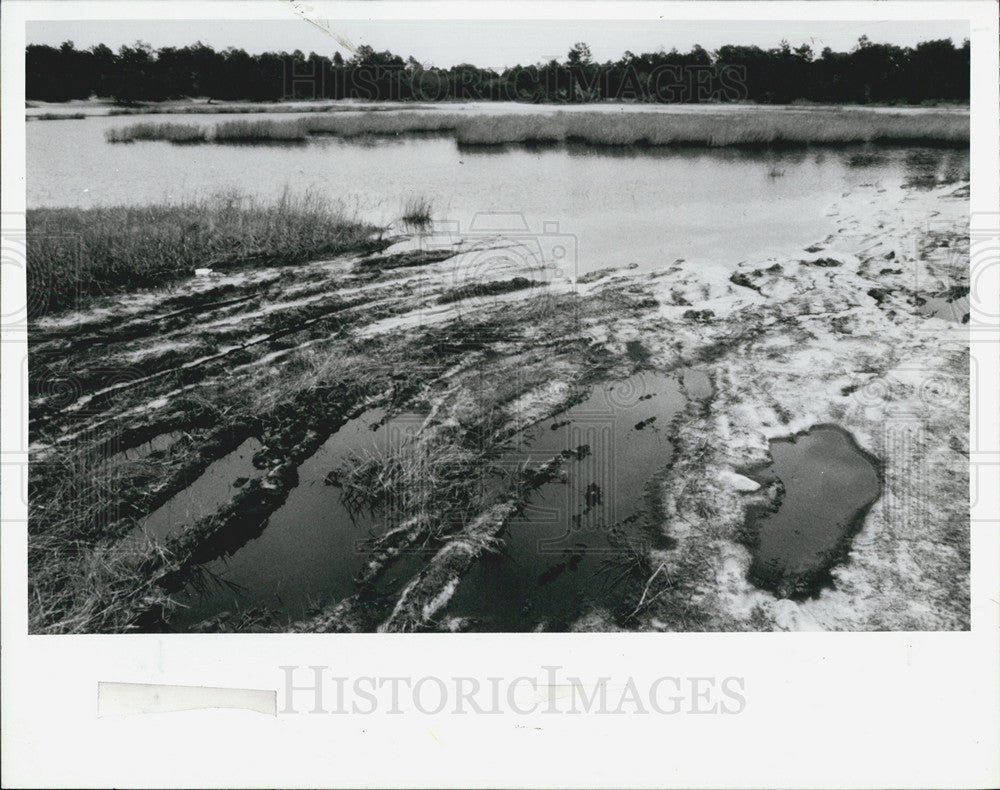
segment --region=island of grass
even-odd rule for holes
[[[330,135],[344,138],[438,134],[452,136],[460,146],[488,146],[537,143],[579,143],[607,146],[799,147],[810,145],[935,145],[965,147],[970,139],[967,114],[932,110],[904,113],[840,107],[785,107],[729,108],[695,113],[672,110],[668,107],[639,111],[624,108],[619,112],[582,107],[572,111],[538,108],[530,112],[500,113],[414,109],[404,112],[313,113],[285,120],[248,120],[219,122],[210,125],[145,122],[107,130],[108,142],[119,143],[159,139],[176,143],[303,142],[314,136]]]

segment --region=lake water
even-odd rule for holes
[[[635,262],[648,269],[680,259],[738,262],[753,257],[794,252],[832,232],[834,223],[825,213],[833,201],[860,184],[876,182],[893,190],[913,179],[912,150],[887,150],[870,165],[858,166],[852,149],[754,153],[734,150],[604,149],[580,146],[488,149],[459,148],[450,137],[428,137],[367,141],[322,138],[291,146],[177,145],[159,141],[111,145],[104,140],[105,130],[143,120],[135,117],[91,117],[83,120],[37,121],[27,125],[27,206],[91,206],[187,200],[226,189],[270,199],[288,189],[298,192],[311,190],[341,201],[349,213],[383,226],[398,220],[408,197],[425,195],[433,202],[436,231],[450,237],[520,236],[529,238],[545,255],[557,248],[577,273]],[[968,169],[968,154],[954,151],[929,151],[943,173]],[[175,122],[207,124],[234,119],[232,115],[171,116]],[[926,176],[926,157],[919,164]]]

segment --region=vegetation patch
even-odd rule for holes
[[[932,145],[966,147],[969,141],[969,117],[963,113],[929,111],[917,114],[874,112],[861,109],[781,109],[708,113],[644,112],[565,111],[497,114],[463,114],[422,111],[349,115],[318,115],[288,120],[246,121],[217,123],[206,138],[219,142],[300,142],[312,135],[331,135],[348,138],[364,135],[395,136],[434,133],[452,134],[460,146],[484,146],[580,143],[595,146],[666,146],[683,147],[794,148],[807,146],[888,145]],[[160,139],[175,142],[190,142],[176,124],[142,124],[108,132],[110,142],[124,142],[139,139]]]
[[[26,115],[26,121],[38,120],[39,121],[74,120],[82,120],[88,116],[84,113],[41,113],[33,115]]]
[[[545,284],[527,278],[518,276],[510,279],[478,283],[472,283],[452,289],[438,297],[438,302],[442,304],[457,302],[466,299],[504,294],[536,287],[543,287]]]
[[[286,194],[275,202],[267,203],[235,194],[224,194],[194,202],[145,206],[119,206],[83,209],[29,209],[27,213],[27,281],[29,312],[37,318],[62,309],[84,307],[96,296],[164,285],[192,275],[197,268],[222,269],[249,264],[258,265],[291,264],[356,249],[371,249],[378,246],[371,239],[374,228],[348,216],[339,204],[310,193],[299,197]]]

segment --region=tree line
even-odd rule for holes
[[[827,46],[817,56],[807,44],[794,48],[786,42],[774,48],[728,45],[711,52],[697,45],[685,54],[675,50],[638,54],[628,51],[616,61],[595,62],[586,43],[575,44],[564,59],[497,70],[462,64],[447,68],[426,67],[416,60],[361,45],[352,56],[273,52],[252,55],[236,47],[218,51],[203,43],[155,49],[142,41],[115,51],[103,44],[79,51],[71,40],[59,46],[33,45],[26,46],[26,99],[58,102],[96,96],[127,104],[202,96],[213,100],[364,99],[369,100],[575,102],[611,100],[661,102],[748,101],[766,103],[817,102],[914,104],[936,102],[969,102],[970,48],[968,38],[957,48],[950,39],[932,40],[909,47],[874,43],[863,35],[850,52],[835,52]]]

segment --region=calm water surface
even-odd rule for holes
[[[742,260],[752,257],[793,252],[833,231],[828,205],[858,184],[877,183],[896,190],[912,176],[906,150],[888,151],[870,166],[850,166],[851,150],[752,153],[733,151],[646,149],[615,150],[586,147],[467,149],[444,137],[344,141],[327,137],[291,146],[177,145],[158,141],[111,145],[104,140],[104,130],[137,122],[133,117],[93,117],[82,120],[30,123],[27,127],[28,207],[133,204],[186,200],[228,189],[269,199],[288,189],[297,192],[311,190],[343,202],[348,212],[378,224],[390,224],[401,216],[406,199],[417,194],[432,199],[438,230],[463,237],[521,233],[537,241],[543,256],[558,248],[578,273],[636,262],[648,269],[677,260]],[[932,151],[942,170],[968,168],[967,154]],[[208,125],[234,116],[193,115],[170,120]]]
[[[758,478],[763,480],[772,475],[783,483],[784,494],[776,511],[750,514],[751,527],[758,533],[749,574],[753,582],[782,596],[796,598],[815,593],[832,582],[827,573],[830,567],[846,553],[845,544],[859,527],[869,508],[881,493],[881,483],[875,459],[859,448],[851,434],[836,426],[821,425],[793,437],[770,440],[770,451],[773,462]]]

